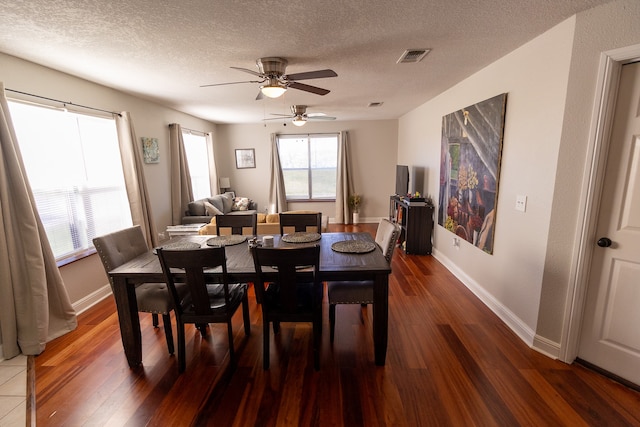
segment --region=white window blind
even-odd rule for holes
[[[313,134],[309,135],[278,135],[278,150],[285,183],[287,200],[334,200],[336,193],[337,157],[338,139],[338,134]]]
[[[206,137],[203,135],[199,135],[189,132],[183,132],[183,139],[192,185],[194,200],[201,199],[212,195],[210,184],[209,159],[206,142]]]
[[[79,256],[93,248],[92,239],[97,236],[131,226],[132,222],[124,181],[115,123],[114,119],[72,113],[56,109],[9,101],[10,110],[20,149],[39,213],[55,256],[59,263]]]

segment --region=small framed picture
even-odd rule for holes
[[[143,155],[144,163],[151,164],[155,163],[159,163],[159,148],[158,139],[156,138],[142,137]]]
[[[255,149],[235,149],[236,163],[236,169],[249,168],[256,168],[255,161]]]

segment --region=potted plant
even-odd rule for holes
[[[353,220],[353,224],[358,224],[359,222],[359,208],[361,204],[362,200],[360,195],[356,193],[353,193],[349,198],[349,205],[352,211]]]

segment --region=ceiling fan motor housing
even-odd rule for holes
[[[276,77],[278,78],[284,75],[285,73],[288,62],[286,59],[277,57],[268,57],[264,58],[260,58],[256,60],[256,64],[258,68],[260,73],[270,77]]]

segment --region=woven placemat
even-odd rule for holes
[[[247,240],[246,236],[240,235],[225,235],[221,236],[216,236],[209,239],[206,242],[208,246],[230,246],[239,244]]]
[[[374,242],[355,240],[346,240],[333,243],[331,247],[333,251],[344,253],[367,253],[375,250],[376,246]]]
[[[162,245],[161,246],[163,250],[191,250],[198,249],[202,246],[199,243],[187,241],[180,242],[172,242]],[[157,247],[153,251],[154,254],[157,254]]]
[[[313,242],[321,239],[321,235],[319,233],[309,232],[294,232],[296,233],[287,234],[283,235],[281,240],[288,243],[304,243]]]

